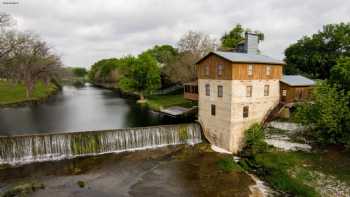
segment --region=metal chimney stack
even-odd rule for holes
[[[245,42],[244,49],[246,53],[251,54],[258,54],[258,42],[259,44],[258,35],[256,33],[250,32],[246,32],[245,35]]]

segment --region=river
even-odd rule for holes
[[[123,98],[118,92],[95,87],[88,84],[84,87],[78,88],[71,86],[64,86],[62,91],[57,94],[44,103],[36,105],[12,108],[6,108],[0,109],[0,135],[12,135],[56,132],[79,131],[98,130],[122,128],[132,127],[147,126],[165,124],[171,124],[183,122],[190,122],[190,119],[168,117],[150,110],[146,107],[138,105],[135,100],[130,98]]]

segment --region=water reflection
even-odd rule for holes
[[[0,135],[9,135],[29,133],[44,133],[49,132],[72,131],[94,130],[131,127],[165,124],[169,124],[181,122],[190,122],[192,119],[176,119],[158,114],[151,111],[147,108],[136,104],[134,99],[130,99],[122,98],[118,92],[97,88],[89,85],[82,88],[78,88],[70,86],[65,86],[62,91],[55,96],[51,97],[48,101],[43,104],[32,106],[0,109]]]

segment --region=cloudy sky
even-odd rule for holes
[[[0,11],[4,11],[12,15],[17,21],[17,29],[35,32],[48,42],[61,57],[66,66],[79,66],[88,67],[99,59],[113,57],[118,57],[129,54],[136,54],[157,44],[171,44],[175,46],[177,41],[188,30],[200,31],[218,39],[223,33],[239,23],[254,30],[259,30],[265,33],[265,41],[259,45],[264,54],[282,59],[284,50],[287,46],[303,36],[318,31],[326,23],[350,22],[350,0],[259,0],[253,1],[243,0],[101,0],[1,0]],[[5,2],[18,2],[18,4],[9,4]]]

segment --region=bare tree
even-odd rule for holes
[[[13,47],[11,47],[11,51],[7,53],[6,58],[1,59],[2,65],[2,69],[6,72],[5,77],[13,81],[18,82],[23,82],[26,88],[26,96],[31,97],[35,85],[38,81],[42,81],[48,84],[50,80],[54,79],[58,77],[61,70],[61,63],[59,57],[52,53],[50,49],[46,43],[40,40],[40,38],[30,33],[21,33],[15,32],[10,36],[5,38],[13,40]]]
[[[181,83],[193,81],[197,79],[196,69],[195,64],[197,61],[208,53],[216,48],[217,44],[215,40],[210,38],[209,35],[204,34],[199,32],[190,31],[184,34],[177,44],[180,54],[175,61],[171,64],[164,68],[164,72],[169,79],[174,82],[181,82]]]
[[[0,13],[0,78],[5,78],[15,82],[21,82],[25,85],[27,97],[31,97],[35,85],[38,81],[42,81],[48,84],[53,79],[57,78],[62,70],[61,65],[60,58],[54,54],[52,52],[46,43],[37,36],[31,33],[24,33],[11,29],[4,28],[13,25],[13,20],[8,14]]]
[[[7,68],[7,63],[10,57],[11,52],[14,52],[15,48],[21,40],[22,39],[19,39],[20,35],[16,32],[13,30],[7,28],[10,27],[14,24],[14,21],[12,17],[6,13],[0,12],[0,78],[4,78],[8,76],[9,72]]]
[[[16,48],[15,52],[14,57],[11,62],[11,64],[14,68],[12,77],[23,82],[26,88],[27,97],[31,97],[35,84],[40,80],[46,82],[46,85],[52,79],[57,77],[59,75],[61,64],[59,57],[58,57],[52,53],[46,43],[42,41],[37,37],[31,34],[27,34],[23,42]]]
[[[12,26],[14,23],[14,21],[10,15],[6,13],[2,12],[0,12],[0,27],[1,29],[5,27]]]
[[[186,33],[182,36],[182,37],[177,44],[179,52],[188,53],[189,53],[198,58],[202,57],[208,53],[216,48],[217,44],[216,40],[210,38],[210,36],[200,32],[190,31]]]

